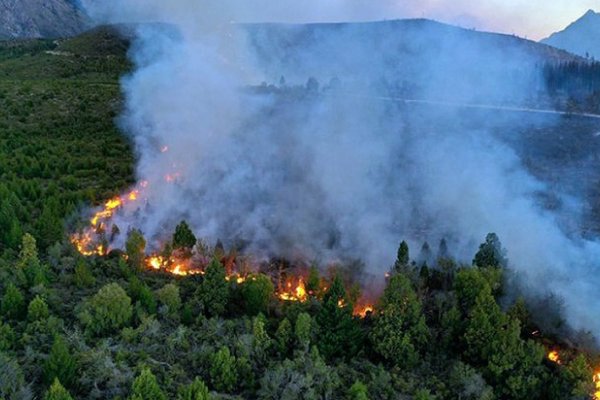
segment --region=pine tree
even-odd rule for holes
[[[292,339],[292,326],[290,322],[287,318],[284,318],[279,324],[278,328],[275,334],[275,341],[277,349],[280,355],[285,356],[288,354],[290,346]]]
[[[389,361],[398,365],[409,368],[415,365],[429,338],[429,333],[422,310],[421,303],[412,287],[408,278],[402,274],[394,274],[390,279],[378,305],[373,328],[370,335],[371,342],[376,352]]]
[[[16,342],[16,335],[12,327],[7,323],[2,323],[0,320],[0,353],[5,352],[13,348]]]
[[[397,258],[394,267],[395,272],[400,272],[405,271],[408,266],[410,261],[409,250],[408,244],[404,241],[402,241],[399,246],[397,254]]]
[[[316,295],[319,293],[320,285],[320,278],[318,269],[314,265],[310,267],[309,273],[305,287],[308,293],[312,295]]]
[[[0,313],[7,318],[12,319],[22,319],[24,315],[25,301],[24,297],[20,290],[15,286],[11,282],[7,287],[4,295],[1,302],[0,307]]]
[[[215,257],[205,270],[204,278],[197,291],[197,294],[206,312],[211,316],[216,316],[224,314],[230,297],[228,282],[226,280],[226,271],[220,262]]]
[[[143,266],[145,254],[146,241],[142,234],[139,230],[133,229],[128,233],[128,237],[125,245],[125,249],[128,256],[128,260],[131,266],[135,268],[141,269]]]
[[[296,341],[301,350],[308,351],[311,342],[312,332],[312,317],[307,313],[303,312],[298,315],[296,320],[294,332]]]
[[[85,259],[81,258],[78,261],[75,267],[73,279],[74,282],[77,287],[82,288],[93,286],[96,280],[92,272],[88,266]]]
[[[503,248],[498,236],[494,233],[489,233],[486,237],[486,241],[479,246],[479,250],[476,254],[473,260],[473,265],[480,267],[506,268],[508,261],[505,256],[507,251]]]
[[[441,238],[438,250],[437,259],[445,259],[449,258],[449,253],[447,243],[445,238]]]
[[[470,364],[474,366],[485,365],[492,355],[496,350],[496,338],[507,322],[507,318],[502,312],[489,290],[484,290],[479,293],[476,299],[473,307],[466,322],[466,328],[463,338],[465,351],[464,353]]]
[[[157,291],[157,297],[160,302],[166,309],[166,313],[170,318],[177,319],[179,315],[179,311],[182,303],[179,288],[175,283],[169,283]]]
[[[368,392],[367,387],[365,384],[359,381],[356,381],[350,388],[348,394],[348,399],[351,400],[369,400]]]
[[[128,400],[166,400],[166,396],[160,387],[154,375],[148,368],[144,368],[138,377],[133,381],[131,394]]]
[[[430,266],[432,261],[432,252],[428,242],[424,242],[424,244],[422,245],[420,253],[418,258],[418,262],[423,266]]]
[[[36,241],[34,237],[26,232],[22,239],[22,244],[21,249],[19,255],[18,267],[25,269],[32,267],[37,267],[40,263],[38,255],[38,251]]]
[[[41,296],[37,295],[30,303],[28,307],[28,312],[27,316],[29,321],[37,321],[46,319],[49,315],[49,311],[48,306],[44,300]]]
[[[67,390],[63,387],[58,379],[55,379],[54,381],[44,396],[44,400],[73,400],[73,399]]]
[[[234,389],[237,383],[237,376],[235,367],[236,365],[236,360],[234,356],[230,354],[230,352],[228,348],[224,346],[218,352],[213,355],[211,365],[209,372],[213,386],[219,391],[230,392]]]
[[[319,312],[316,317],[316,322],[320,329],[317,344],[320,352],[325,358],[330,360],[342,358],[350,358],[354,356],[362,346],[362,333],[352,315],[352,305],[348,300],[343,283],[338,274],[334,278],[330,288],[324,296],[323,303]]]
[[[200,378],[196,377],[193,382],[189,385],[182,387],[179,391],[178,395],[177,400],[211,400],[212,396],[211,396],[207,387],[204,383]]]
[[[172,243],[174,250],[179,250],[190,251],[195,245],[197,240],[195,236],[186,221],[181,221],[177,226],[174,233]]]
[[[21,252],[20,250],[19,259],[17,265],[24,272],[30,287],[47,283],[46,271],[41,264],[39,259],[37,246],[35,238],[29,234],[25,234],[22,239]]]
[[[261,314],[253,319],[252,332],[253,333],[252,338],[252,352],[254,360],[260,365],[261,365],[267,362],[268,352],[272,344],[272,339],[267,335],[265,324],[266,326],[265,317]]]
[[[23,234],[20,222],[17,215],[17,210],[19,207],[19,202],[14,193],[9,190],[6,186],[2,185],[0,188],[0,249],[17,249],[21,241]]]
[[[261,313],[266,313],[270,301],[274,293],[274,286],[270,278],[262,274],[259,274],[246,280],[241,288],[242,295],[244,302],[247,314],[252,316]]]
[[[67,387],[71,387],[75,381],[77,370],[76,362],[71,353],[65,341],[61,336],[57,335],[54,340],[48,359],[45,362],[43,368],[44,381],[48,383],[58,380],[63,383]]]
[[[60,205],[55,197],[51,197],[45,204],[42,212],[37,221],[36,227],[37,235],[39,239],[39,244],[41,249],[45,250],[53,244],[61,240],[63,236],[63,222],[59,213]]]
[[[147,313],[151,314],[155,314],[157,310],[157,303],[154,292],[143,282],[138,278],[134,276],[130,280],[128,289],[131,296],[133,300],[137,302],[145,309]]]

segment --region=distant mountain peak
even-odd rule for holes
[[[90,26],[90,22],[78,5],[78,1],[70,0],[0,0],[0,39],[27,38],[53,38],[73,36],[81,32]]]
[[[585,57],[592,57],[600,61],[600,33],[600,13],[590,9],[581,17],[572,23],[565,29],[550,36],[541,42],[570,52]]]

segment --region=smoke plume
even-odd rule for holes
[[[127,108],[120,122],[135,142],[139,160],[137,168],[138,180],[147,182],[145,207],[122,210],[116,219],[121,231],[139,227],[155,247],[185,218],[198,236],[229,243],[244,243],[247,252],[327,261],[362,259],[371,273],[382,276],[393,262],[399,241],[407,238],[414,256],[425,239],[432,245],[446,237],[454,256],[469,262],[487,232],[496,232],[509,252],[510,265],[532,292],[543,295],[551,291],[563,298],[570,324],[576,329],[588,329],[600,336],[596,309],[600,247],[597,243],[567,232],[567,224],[576,224],[581,205],[576,195],[541,181],[526,170],[515,148],[500,138],[512,131],[555,124],[560,117],[550,115],[523,123],[529,114],[456,107],[455,103],[475,105],[526,103],[544,88],[534,68],[541,56],[517,43],[517,39],[486,36],[483,42],[468,39],[465,32],[423,21],[395,23],[313,26],[237,25],[234,21],[270,21],[276,14],[269,2],[209,1],[86,1],[90,14],[105,22],[152,23],[140,25],[131,54],[136,70],[123,80]],[[560,205],[551,211],[539,204],[541,193],[552,194]],[[394,101],[395,95],[409,93],[432,103]],[[277,82],[277,86],[259,85],[262,81]]]

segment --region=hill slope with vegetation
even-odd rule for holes
[[[360,293],[355,266],[335,265],[294,266],[280,259],[257,263],[220,246],[208,247],[182,223],[175,232],[169,251],[208,261],[202,274],[181,277],[156,272],[144,264],[145,239],[138,231],[129,232],[125,252],[86,258],[79,254],[64,235],[64,219],[85,204],[97,204],[133,184],[133,153],[130,145],[113,124],[122,107],[118,78],[130,68],[125,56],[128,43],[112,29],[102,28],[71,40],[10,42],[0,43],[0,251],[0,398],[7,400],[26,399],[328,399],[583,399],[593,392],[592,367],[599,361],[545,333],[560,330],[559,306],[544,307],[558,315],[542,332],[524,301],[506,301],[505,284],[511,275],[499,238],[489,235],[470,265],[460,265],[449,256],[452,252],[443,241],[435,251],[425,244],[417,257],[402,242],[385,283],[386,287],[371,311],[357,315],[353,312]],[[277,296],[282,282],[297,270],[304,274],[306,293],[294,302]],[[249,263],[255,268],[241,279],[231,279],[229,269],[245,270]],[[551,349],[557,351],[550,361],[546,355]]]

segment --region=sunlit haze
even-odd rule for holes
[[[587,10],[600,8],[600,3],[596,0],[556,0],[552,1],[536,0],[487,0],[483,1],[461,0],[312,0],[301,1],[289,0],[273,2],[269,0],[260,0],[256,3],[267,3],[272,15],[267,18],[280,22],[372,20],[403,18],[429,18],[465,27],[513,34],[537,40],[548,36],[552,33],[563,29],[569,24],[584,14]]]

